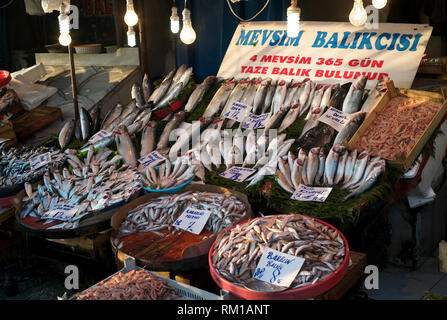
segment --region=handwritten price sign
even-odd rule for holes
[[[152,152],[146,156],[138,160],[145,168],[156,165],[161,162],[166,160],[166,158],[161,155],[156,151],[154,151]]]
[[[292,196],[291,199],[299,201],[305,201],[310,202],[308,201],[319,202],[325,202],[332,190],[332,188],[328,187],[309,187],[301,184]]]
[[[256,171],[255,169],[246,168],[242,167],[232,167],[226,171],[221,174],[220,175],[220,176],[233,181],[238,182],[242,182],[246,179]]]
[[[90,144],[94,144],[99,141],[103,140],[105,138],[112,136],[112,133],[109,132],[105,130],[101,130],[93,136],[92,137],[89,141]]]
[[[331,107],[319,118],[319,122],[320,121],[329,125],[335,129],[335,130],[340,131],[351,118],[350,114],[347,114],[335,108]]]
[[[264,128],[266,120],[269,118],[270,114],[268,113],[260,115],[257,115],[250,113],[247,119],[246,118],[243,125],[243,129],[255,129]]]
[[[254,278],[262,281],[287,288],[289,287],[301,269],[305,261],[305,259],[277,251],[270,248],[264,247],[264,252],[257,266],[253,275]]]
[[[230,109],[224,115],[224,117],[239,122],[241,122],[245,120],[248,114],[248,106],[245,105],[238,102],[233,102],[233,103]]]
[[[34,157],[29,160],[30,164],[30,166],[33,171],[38,169],[50,163],[51,163],[51,155],[48,151],[48,153],[44,154]]]
[[[189,232],[199,235],[203,229],[207,222],[210,216],[211,212],[209,211],[196,209],[191,207],[188,207],[173,224],[174,226]]]
[[[56,205],[55,205],[53,210],[46,213],[42,216],[42,219],[48,219],[64,221],[70,221],[80,208],[76,205],[64,204],[58,204]]]

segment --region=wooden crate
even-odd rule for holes
[[[14,128],[11,122],[9,120],[8,123],[4,125],[0,126],[0,138],[5,139],[10,139],[9,141],[5,142],[5,147],[8,147],[13,145],[16,146],[18,141],[17,140],[16,134],[14,130]]]
[[[352,150],[353,147],[368,129],[378,114],[380,114],[384,107],[386,107],[389,101],[396,96],[407,96],[411,98],[427,97],[432,101],[443,103],[438,112],[427,127],[422,135],[412,149],[407,155],[392,161],[387,160],[388,164],[404,172],[409,170],[427,142],[441,122],[447,112],[447,102],[443,87],[442,90],[443,94],[433,92],[407,89],[395,89],[393,81],[387,81],[387,91],[378,102],[376,106],[371,111],[367,116],[362,124],[352,138],[346,145],[348,149]]]
[[[25,141],[29,136],[38,131],[42,128],[59,119],[63,122],[63,117],[61,109],[57,107],[51,107],[41,106],[29,111],[25,112],[25,113],[12,121],[17,137],[20,141]]]

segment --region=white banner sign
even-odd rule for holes
[[[362,27],[355,27],[346,22],[301,22],[299,36],[293,39],[287,37],[287,21],[281,21],[277,22],[256,22],[240,23],[233,36],[218,73],[219,77],[227,78],[258,77],[269,77],[273,79],[297,80],[301,81],[307,78],[317,82],[330,84],[350,82],[362,75],[366,75],[368,79],[367,87],[371,88],[381,76],[387,76],[394,81],[397,88],[410,88],[416,73],[433,28],[427,25],[379,23],[379,29],[366,29]]]

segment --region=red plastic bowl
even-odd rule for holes
[[[0,70],[0,88],[1,88],[7,85],[11,80],[11,76],[9,72],[5,70]]]
[[[212,261],[212,253],[216,242],[213,243],[209,252],[208,259],[211,275],[213,279],[219,287],[229,292],[239,298],[249,300],[304,300],[314,298],[326,292],[335,286],[345,275],[348,269],[349,263],[349,248],[347,240],[344,236],[338,229],[327,223],[313,217],[314,220],[335,230],[340,234],[344,242],[346,252],[344,260],[337,270],[324,279],[317,282],[315,284],[304,287],[282,291],[282,292],[273,293],[259,292],[249,290],[239,285],[232,283],[221,276],[214,267]],[[241,224],[249,223],[255,219],[250,219],[252,220],[242,222]],[[236,226],[234,226],[228,229],[230,230]]]
[[[14,196],[9,196],[11,197],[0,198],[0,208],[9,208],[13,206],[12,200],[16,197]]]

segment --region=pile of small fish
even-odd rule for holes
[[[406,156],[409,153],[425,131],[441,107],[441,103],[435,103],[421,99],[408,98],[399,96],[392,99],[389,102],[376,117],[367,130],[359,139],[353,147],[359,150],[365,150],[374,155],[380,156],[388,160],[395,160],[398,155],[402,155]]]
[[[65,155],[58,150],[53,148],[41,147],[22,147],[18,148],[12,147],[5,150],[1,150],[0,161],[0,187],[7,187],[17,185],[32,180],[41,176],[49,169],[55,167],[59,167],[63,165],[65,161]],[[51,159],[51,163],[43,166],[35,170],[31,170],[30,159],[46,153],[50,152]]]
[[[136,169],[132,169],[125,165],[120,166],[116,163],[123,159],[118,155],[109,159],[113,152],[106,148],[102,149],[95,155],[92,146],[83,161],[73,153],[67,152],[67,161],[72,167],[71,173],[67,168],[62,169],[62,174],[58,171],[53,172],[53,179],[48,171],[43,175],[43,184],[39,184],[34,191],[30,183],[25,183],[26,195],[23,200],[22,210],[20,215],[23,220],[28,216],[40,218],[46,213],[52,211],[56,206],[65,204],[76,205],[76,212],[70,221],[66,221],[61,224],[53,226],[46,229],[73,229],[77,227],[81,218],[109,207],[129,200],[131,196],[140,191],[142,187],[142,177]],[[48,219],[44,224],[54,223],[53,219]]]
[[[178,158],[174,165],[168,160],[162,163],[158,168],[151,166],[146,169],[143,178],[143,182],[145,186],[153,190],[162,190],[166,189],[173,188],[186,182],[191,179],[195,176],[194,169],[186,163],[182,163],[181,158]]]
[[[211,213],[204,229],[216,233],[241,221],[247,215],[247,209],[244,203],[239,200],[234,195],[213,193],[209,192],[198,192],[188,191],[180,194],[165,195],[152,199],[142,204],[129,212],[126,218],[121,225],[117,236],[115,240],[115,243],[119,249],[124,243],[118,244],[121,237],[134,233],[141,232],[152,232],[163,238],[164,234],[158,231],[167,230],[174,234],[183,230],[174,227],[174,223],[187,208],[211,211]]]
[[[135,270],[125,273],[121,272],[113,276],[108,280],[99,282],[99,283],[82,292],[73,296],[74,299],[79,300],[170,300],[179,299],[180,297],[176,292],[174,288],[170,287],[166,282],[144,270],[140,269],[141,270]]]
[[[346,256],[346,252],[343,239],[337,231],[308,217],[297,215],[283,215],[258,218],[248,221],[220,234],[214,244],[212,255],[212,262],[214,267],[220,275],[232,283],[248,287],[265,249],[269,248],[298,257],[306,259],[303,265],[289,289],[304,287],[318,282],[329,276],[339,268]]]
[[[317,147],[311,149],[308,154],[301,148],[297,157],[290,151],[285,159],[279,158],[279,168],[276,172],[277,180],[280,186],[285,190],[292,193],[302,184],[307,186],[322,185],[331,187],[336,185],[341,184],[341,189],[346,189],[349,193],[342,201],[358,195],[364,192],[373,186],[379,177],[385,171],[385,161],[379,157],[370,158],[369,154],[365,152],[358,154],[356,150],[349,152],[344,146],[334,145],[327,156],[324,148]]]

